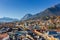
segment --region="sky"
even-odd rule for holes
[[[28,14],[32,14],[33,15],[42,11],[43,11],[48,8],[56,4],[59,4],[60,2],[60,0],[0,0],[0,18],[3,17],[7,17],[20,19],[25,15]]]

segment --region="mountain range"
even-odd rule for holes
[[[28,19],[32,16],[34,15],[31,14],[27,14],[20,20],[22,21]]]
[[[0,17],[0,22],[8,22],[19,21],[18,19],[15,19],[7,17],[2,17],[1,19]]]
[[[48,8],[43,11],[39,13],[33,14],[35,15],[30,14],[26,14],[21,20],[21,21],[30,20],[42,19],[44,16],[44,19],[47,15],[48,17],[53,16],[60,16],[60,4],[58,4],[53,6],[49,8]],[[20,21],[20,20],[7,17],[2,17],[4,18],[0,18],[0,22],[11,22],[16,21]]]
[[[47,17],[54,16],[60,16],[60,4],[58,4],[53,6],[49,8],[48,8],[41,12],[34,15],[30,14],[26,14],[21,20],[28,20],[33,19],[31,20],[40,19],[43,17],[49,16]]]

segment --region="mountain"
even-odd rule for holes
[[[26,14],[21,20],[23,21],[30,18],[32,15],[33,14]]]
[[[49,8],[48,8],[45,10],[41,12],[31,16],[32,17],[28,17],[28,19],[23,18],[26,20],[28,20],[33,19],[33,20],[37,19],[41,19],[46,17],[46,16],[50,17],[51,16],[60,16],[60,4],[58,4],[53,6]]]
[[[8,18],[10,17],[2,17],[4,18],[0,18],[0,22],[8,22],[19,21],[18,19]]]

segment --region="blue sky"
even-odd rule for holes
[[[0,18],[3,17],[5,17],[16,18],[20,19],[26,14],[30,13],[33,14],[33,15],[42,11],[49,7],[50,7],[56,4],[60,3],[60,0],[0,0]]]

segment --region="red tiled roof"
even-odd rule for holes
[[[7,33],[3,33],[1,34],[0,35],[0,40],[1,40],[9,35]]]

